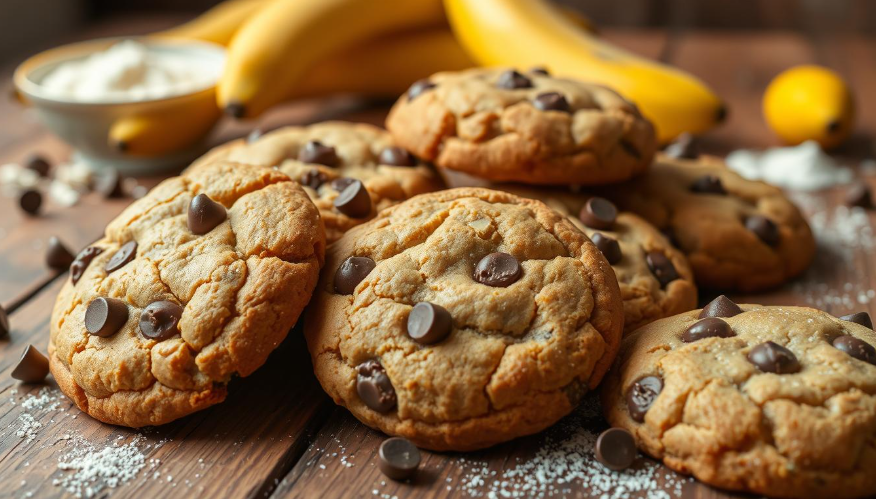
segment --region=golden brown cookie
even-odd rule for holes
[[[438,450],[467,450],[481,448],[543,430],[571,411],[585,392],[597,385],[610,364],[622,334],[623,308],[615,277],[601,253],[569,220],[539,202],[492,190],[467,188],[422,195],[380,213],[374,220],[352,229],[328,250],[327,262],[304,327],[317,378],[335,402],[348,408],[359,420],[390,435],[405,436],[421,447]]]
[[[688,257],[698,284],[706,288],[739,290],[748,292],[762,290],[779,285],[805,270],[814,256],[815,244],[810,228],[798,209],[778,188],[762,182],[747,180],[732,171],[718,158],[703,156],[698,159],[675,159],[659,153],[648,173],[628,183],[603,188],[599,192],[613,201],[621,208],[638,214],[666,233],[677,247]]]
[[[620,355],[602,387],[603,407],[610,424],[633,431],[641,449],[679,472],[692,474],[700,480],[714,486],[776,497],[812,497],[837,498],[873,496],[876,487],[876,375],[876,334],[871,328],[809,308],[745,305],[740,308],[722,296],[701,312],[694,311],[651,323],[625,339]]]
[[[100,421],[132,427],[163,424],[224,400],[227,383],[234,373],[245,377],[257,369],[286,335],[309,300],[324,258],[325,237],[318,211],[302,188],[286,175],[271,168],[218,161],[191,168],[186,174],[164,181],[109,224],[104,237],[82,252],[71,267],[70,278],[61,291],[53,309],[49,349],[51,369],[62,390],[84,411]]]
[[[503,68],[478,69],[434,74],[429,80],[417,82],[394,106],[387,119],[387,127],[399,145],[440,166],[495,181],[517,181],[534,184],[567,184],[597,185],[626,180],[646,170],[657,147],[654,128],[632,104],[608,88],[531,71],[524,74]]]

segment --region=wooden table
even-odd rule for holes
[[[383,477],[376,466],[376,450],[384,436],[361,425],[344,410],[331,403],[316,383],[300,332],[296,329],[255,375],[231,382],[229,399],[217,406],[161,427],[137,431],[98,423],[78,411],[67,399],[60,397],[53,408],[22,408],[22,401],[56,385],[50,377],[45,386],[20,384],[9,376],[23,348],[30,343],[45,351],[49,333],[49,317],[54,299],[66,275],[45,269],[42,251],[49,236],[57,235],[76,251],[99,237],[104,227],[130,200],[105,200],[93,193],[72,209],[49,206],[44,215],[34,219],[21,215],[10,198],[0,197],[0,301],[11,313],[12,335],[0,339],[0,497],[51,497],[64,495],[64,489],[52,482],[72,475],[72,471],[58,469],[66,454],[86,441],[98,449],[114,443],[134,445],[147,461],[136,477],[114,488],[104,488],[98,496],[141,497],[467,497],[473,494],[487,496],[497,475],[533,458],[545,435],[524,438],[481,452],[465,454],[425,452],[422,471],[412,483],[397,483]],[[873,154],[871,138],[876,127],[876,42],[871,39],[808,39],[792,33],[682,33],[606,31],[605,37],[649,56],[671,62],[702,77],[731,104],[730,121],[703,139],[706,152],[723,153],[738,147],[764,147],[776,144],[760,115],[760,99],[766,83],[782,68],[812,61],[838,69],[858,91],[860,132],[840,153],[852,166]],[[768,294],[733,297],[745,301],[819,306],[834,314],[876,309],[872,304],[873,267],[866,238],[837,228],[846,221],[836,202],[842,192],[834,191],[797,196],[820,236],[818,260],[804,277]],[[246,134],[254,125],[265,129],[334,118],[381,123],[386,107],[368,108],[352,98],[293,104],[271,112],[256,124],[224,124],[216,134],[215,143]],[[39,151],[56,161],[64,160],[70,151],[40,127],[31,113],[10,101],[0,102],[0,163],[22,160],[28,153]],[[637,468],[656,470],[655,481],[673,496],[712,498],[730,496],[675,474],[642,457]],[[82,33],[80,38],[147,31],[171,23],[167,20],[139,21],[114,20]],[[554,490],[554,496],[597,497],[601,494],[574,481]],[[43,426],[35,429],[33,441],[16,435],[30,415]],[[561,425],[548,432],[562,439],[569,425]],[[873,221],[871,215],[858,229],[869,230]],[[598,417],[587,423],[598,429],[603,424]],[[483,486],[472,478],[483,473]],[[644,491],[632,496],[649,497]],[[149,185],[158,179],[142,179]]]

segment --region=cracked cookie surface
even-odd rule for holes
[[[359,420],[390,435],[404,436],[422,447],[438,450],[467,450],[481,448],[545,429],[574,408],[583,393],[597,385],[612,361],[622,334],[622,304],[614,275],[601,253],[569,220],[539,202],[488,189],[462,188],[421,195],[381,213],[377,218],[350,231],[329,248],[322,276],[306,319],[305,333],[318,380],[335,402],[348,408]]]
[[[439,166],[496,181],[515,181],[538,184],[569,184],[596,185],[626,180],[646,170],[657,147],[654,128],[633,105],[608,88],[573,80],[553,77],[539,72],[513,73],[507,68],[478,68],[459,72],[438,73],[429,78],[428,83],[419,82],[395,104],[385,123],[398,144]]]
[[[225,400],[226,384],[234,373],[246,377],[262,365],[272,350],[283,340],[309,300],[323,262],[325,239],[318,211],[301,187],[287,176],[271,168],[217,161],[192,167],[184,175],[166,180],[108,224],[104,237],[80,254],[53,308],[49,349],[51,370],[63,391],[85,412],[100,421],[132,427],[162,424]],[[211,212],[196,219],[199,235],[193,233],[190,204],[199,193],[209,196]],[[88,310],[97,298],[118,304],[103,317]],[[90,335],[96,320],[99,326],[116,322]]]
[[[691,474],[710,485],[778,497],[864,497],[876,493],[876,404],[876,334],[872,329],[810,308],[744,305],[737,312],[706,314],[712,323],[691,328],[701,320],[698,310],[650,323],[625,339],[614,367],[602,385],[603,408],[610,423],[634,432],[640,449],[678,471]],[[725,312],[736,306],[731,303],[720,308]]]

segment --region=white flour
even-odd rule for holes
[[[728,166],[745,178],[763,181],[786,189],[802,191],[817,191],[836,185],[851,182],[854,173],[849,169],[838,165],[834,159],[825,153],[815,141],[808,141],[794,147],[774,148],[763,151],[739,150],[730,153],[726,159]]]
[[[69,446],[71,450],[59,459],[58,469],[72,472],[52,481],[54,483],[77,497],[92,497],[107,487],[113,488],[136,477],[145,464],[145,457],[138,447],[146,438],[138,434],[128,443],[121,445],[116,441],[111,445],[99,448],[79,436],[73,437]]]

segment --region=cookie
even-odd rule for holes
[[[354,228],[328,249],[326,265],[305,322],[305,332],[316,375],[326,392],[361,421],[388,434],[408,438],[421,447],[437,450],[473,450],[543,430],[571,411],[584,393],[598,384],[613,359],[622,334],[623,309],[617,284],[610,267],[596,247],[566,218],[541,203],[488,189],[462,188],[421,195],[380,213],[374,220]]]
[[[690,266],[685,256],[678,250],[653,226],[641,218],[629,212],[618,212],[613,204],[603,198],[573,193],[558,189],[531,189],[514,186],[504,186],[500,188],[520,196],[539,200],[568,218],[589,237],[606,258],[613,269],[618,281],[624,306],[624,330],[627,334],[652,321],[690,310],[697,306],[697,291]]]
[[[865,497],[876,493],[876,400],[876,334],[872,329],[810,308],[748,305],[739,307],[721,295],[702,311],[693,311],[651,323],[626,338],[613,370],[606,378],[601,393],[604,411],[611,424],[634,432],[640,449],[672,468],[714,486],[775,497]]]
[[[805,270],[814,256],[815,242],[808,224],[798,209],[778,188],[762,182],[745,179],[729,169],[719,158],[702,156],[697,159],[678,159],[659,154],[648,173],[626,184],[601,189],[599,193],[617,203],[622,209],[634,212],[665,232],[673,242],[687,257],[693,269],[697,284],[706,288],[754,292],[778,286]]]
[[[379,211],[415,195],[442,189],[444,184],[434,171],[405,150],[396,146],[386,132],[372,125],[341,122],[325,122],[303,127],[286,127],[262,135],[249,142],[239,140],[223,148],[211,151],[203,161],[211,161],[220,158],[252,164],[278,166],[281,171],[302,184],[320,211],[325,225],[327,240],[331,244],[349,229],[370,219]],[[350,186],[349,199],[340,195]]]
[[[168,179],[133,204],[108,225],[104,237],[78,255],[53,308],[49,349],[51,370],[61,389],[84,411],[99,421],[133,427],[162,424],[223,401],[227,383],[233,375],[247,376],[263,364],[272,350],[283,340],[308,301],[317,282],[324,257],[325,240],[319,213],[302,188],[286,175],[271,168],[217,161],[192,168],[182,176]]]
[[[657,147],[654,127],[642,116],[634,105],[606,87],[548,75],[541,71],[532,71],[522,74],[510,69],[492,68],[477,68],[465,71],[437,73],[427,80],[415,83],[397,102],[387,118],[386,126],[398,144],[436,165],[495,181],[515,181],[533,184],[567,184],[596,185],[626,180],[646,170]]]

